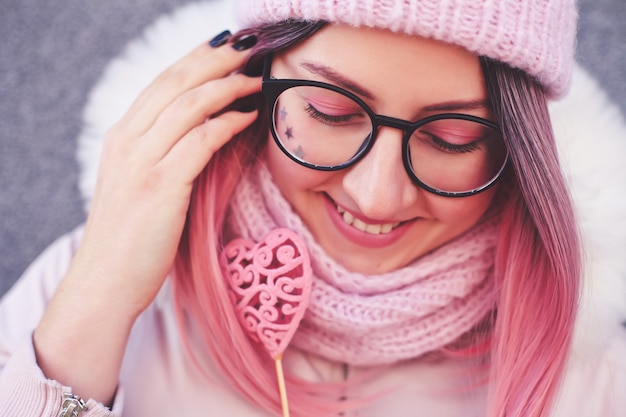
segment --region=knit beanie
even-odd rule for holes
[[[385,29],[407,34],[431,38],[461,46],[473,53],[506,63],[529,74],[545,87],[549,97],[556,98],[563,96],[568,89],[574,64],[574,55],[577,15],[575,0],[238,0],[237,11],[242,23],[249,27],[291,19],[299,19],[312,21],[323,20],[328,22]]]

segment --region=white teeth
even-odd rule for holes
[[[352,223],[352,226],[362,231],[366,231],[368,224],[367,224],[360,220],[355,218]]]
[[[343,219],[346,224],[351,225],[357,229],[373,235],[384,234],[388,233],[392,230],[399,225],[399,222],[395,223],[377,224],[368,224],[356,218],[350,213],[337,205],[337,212],[342,215]]]
[[[384,233],[388,233],[395,227],[394,224],[383,224],[385,225],[381,225],[381,233],[386,234]]]
[[[343,213],[343,217],[344,221],[348,224],[352,224],[354,220],[354,216],[350,213],[345,211]]]
[[[365,231],[368,233],[376,235],[380,234],[382,230],[382,226],[379,224],[377,225],[367,225]]]

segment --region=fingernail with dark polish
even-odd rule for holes
[[[241,51],[246,50],[254,46],[257,42],[257,38],[255,35],[251,35],[241,39],[233,44],[232,48],[238,51]]]
[[[229,30],[225,30],[216,36],[211,40],[209,41],[209,45],[214,48],[216,48],[223,45],[228,42],[229,37],[230,39],[231,33]]]

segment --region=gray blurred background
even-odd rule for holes
[[[74,156],[76,139],[81,128],[81,114],[89,92],[108,62],[121,52],[126,43],[137,36],[158,16],[187,3],[181,0],[109,0],[100,2],[85,0],[0,0],[0,295],[7,291],[31,261],[54,239],[83,222],[85,217],[77,185],[77,166]],[[612,98],[626,112],[626,0],[579,0],[580,17],[578,49],[578,61],[599,80]],[[225,28],[215,27],[215,33]]]

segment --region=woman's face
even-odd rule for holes
[[[288,158],[270,138],[268,147],[269,167],[279,188],[329,255],[349,270],[371,274],[387,272],[404,266],[462,233],[475,224],[491,203],[496,186],[472,197],[450,198],[429,193],[413,184],[404,168],[402,158],[402,131],[389,127],[380,127],[377,139],[369,153],[357,163],[343,170],[328,172],[314,170],[300,165]],[[451,112],[469,114],[489,119],[493,118],[487,103],[486,91],[478,58],[462,48],[427,39],[396,34],[388,31],[329,25],[310,38],[274,58],[272,68],[272,77],[316,80],[341,86],[358,95],[378,114],[414,121],[434,114]]]

